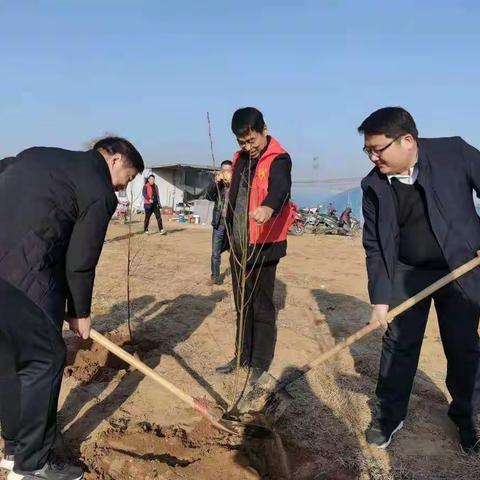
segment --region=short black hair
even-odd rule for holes
[[[233,165],[231,160],[225,160],[223,161],[222,161],[220,166],[228,165],[232,166]]]
[[[416,139],[418,138],[418,131],[414,120],[410,113],[401,107],[386,107],[378,110],[369,115],[361,124],[358,128],[358,133],[367,135],[382,134],[389,138],[396,138],[402,135],[409,134]]]
[[[99,149],[103,149],[111,155],[119,153],[124,156],[126,162],[140,173],[144,171],[144,162],[141,155],[131,142],[130,142],[124,138],[118,137],[106,137],[99,140],[94,144],[93,149],[97,150]]]
[[[262,133],[265,127],[265,122],[262,113],[257,109],[253,107],[247,107],[236,110],[233,115],[231,124],[231,128],[236,137],[241,137],[247,134],[251,130]]]

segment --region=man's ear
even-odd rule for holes
[[[410,134],[406,134],[402,139],[407,145],[409,148],[413,147],[417,143],[415,138]]]
[[[111,160],[112,166],[116,164],[121,162],[122,158],[122,155],[119,153],[117,153],[111,156]]]

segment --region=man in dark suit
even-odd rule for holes
[[[77,480],[83,477],[82,469],[71,465],[59,465],[51,454],[55,439],[57,407],[66,353],[62,333],[66,303],[70,328],[83,338],[88,339],[91,325],[90,312],[95,272],[109,221],[117,205],[116,190],[122,190],[144,168],[142,157],[131,143],[121,138],[111,137],[98,141],[91,151],[76,152],[53,148],[35,147],[0,162],[0,306],[0,420],[6,453],[1,466],[10,470],[8,480]]]
[[[452,399],[448,414],[459,429],[461,445],[465,452],[479,452],[479,434],[475,426],[476,407],[480,392],[478,383],[480,354],[478,333],[480,292],[480,271],[476,270],[447,286],[394,319],[388,326],[385,320],[388,310],[474,257],[480,245],[480,223],[473,200],[473,191],[480,192],[480,152],[459,137],[428,139],[419,138],[415,122],[408,112],[398,106],[379,109],[366,118],[357,130],[364,135],[364,150],[375,166],[363,180],[364,246],[366,252],[369,294],[373,308],[371,322],[378,322],[385,327],[377,388],[377,410],[366,438],[372,444],[384,449],[390,444],[393,434],[401,428],[407,413],[409,398],[417,366],[430,306],[433,300],[437,313],[441,337],[448,363],[446,383]]]
[[[210,184],[205,193],[205,198],[215,203],[211,223],[213,228],[212,237],[211,277],[207,285],[221,284],[220,276],[221,256],[222,252],[228,249],[228,235],[226,229],[225,221],[227,209],[229,192],[232,170],[232,162],[229,160],[224,160],[221,164],[221,171],[216,174],[214,181]]]

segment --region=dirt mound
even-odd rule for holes
[[[86,477],[87,480],[105,480],[125,478],[151,479],[204,478],[227,478],[231,480],[252,480],[264,478],[250,466],[248,458],[242,451],[238,439],[229,436],[225,437],[202,422],[190,431],[178,426],[163,427],[144,422],[132,426],[126,422],[122,425],[113,425],[111,429],[101,434],[95,443],[84,452],[85,460],[90,470]]]
[[[85,341],[77,337],[73,337],[66,340],[67,348],[67,356],[66,367],[64,371],[64,376],[73,378],[84,383],[105,382],[110,382],[119,370],[127,370],[131,367],[125,362],[114,355],[101,346],[90,340]],[[126,335],[120,332],[116,332],[107,335],[108,339],[128,352],[132,354],[136,354],[141,359],[142,354],[146,354],[157,347],[158,343],[145,339],[141,339],[133,345]]]
[[[270,438],[257,438],[250,436],[240,436],[226,435],[213,428],[205,421],[200,421],[192,430],[176,425],[165,427],[146,422],[131,424],[127,418],[110,422],[111,427],[100,435],[94,444],[89,445],[83,452],[84,461],[89,469],[86,480],[107,480],[132,478],[151,479],[175,479],[179,478],[192,479],[267,480],[324,480],[334,478],[338,480],[352,480],[357,478],[354,474],[329,463],[327,459],[322,462],[309,451],[291,443],[284,444],[279,434],[275,430]]]
[[[107,382],[111,380],[118,370],[126,370],[128,365],[99,345],[90,340],[84,341],[76,337],[66,340],[67,348],[67,360],[64,372],[64,377],[72,377],[84,383],[99,382]],[[126,340],[118,335],[109,335],[110,340],[128,350],[132,351],[126,342]]]

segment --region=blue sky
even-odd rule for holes
[[[295,179],[313,178],[312,157],[318,156],[320,178],[354,177],[364,175],[371,166],[361,151],[362,141],[355,128],[370,111],[386,105],[402,105],[411,111],[423,136],[459,135],[479,147],[480,77],[480,3],[472,1],[411,1],[394,2],[366,1],[207,1],[38,0],[0,1],[0,125],[1,129],[0,156],[5,156],[37,143],[78,149],[90,138],[111,130],[134,141],[149,165],[174,162],[210,163],[206,111],[211,113],[217,160],[230,157],[236,146],[228,125],[235,108],[250,105],[262,109],[272,134],[292,153]]]

